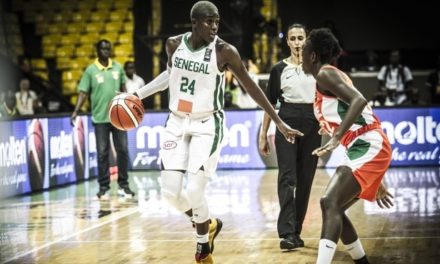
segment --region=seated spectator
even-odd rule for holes
[[[437,68],[429,74],[428,79],[427,77],[426,85],[429,90],[430,98],[430,103],[436,105],[440,105],[440,57],[439,55],[437,62]]]
[[[376,103],[378,103],[383,106],[407,105],[417,103],[418,95],[418,91],[412,86],[413,78],[410,69],[400,63],[400,54],[398,50],[393,50],[390,54],[390,64],[382,66],[378,75],[379,85],[379,91],[375,98]]]
[[[30,89],[30,83],[29,79],[25,78],[24,78],[20,80],[19,86],[20,90],[14,95],[16,96],[17,108],[20,115],[31,115],[35,114],[34,109],[37,105],[39,101],[35,92],[31,90]]]
[[[371,50],[368,50],[365,55],[366,63],[361,69],[364,71],[374,72],[379,70],[379,67],[377,62],[378,60],[378,54]]]
[[[3,101],[0,106],[0,118],[8,118],[18,116],[19,114],[16,107],[16,98],[13,92],[12,91],[8,91]]]
[[[233,102],[233,96],[231,92],[230,91],[226,91],[228,92],[225,92],[224,97],[224,105],[225,109],[235,109],[240,108],[235,104]]]
[[[135,65],[133,61],[126,61],[124,65],[124,69],[126,76],[126,84],[125,82],[126,88],[128,93],[132,93],[136,90],[145,85],[144,81],[141,77],[136,74]]]
[[[232,85],[236,87],[235,91],[237,100],[237,104],[239,108],[249,109],[253,109],[258,107],[258,106],[252,98],[236,79],[236,78],[233,77],[232,81]],[[251,60],[243,59],[242,61],[245,67],[248,71],[251,78],[254,82],[258,84],[258,77],[256,73],[255,74],[255,69],[252,71],[250,71],[250,66],[253,65],[253,68],[257,66],[254,65]],[[251,64],[248,63],[251,62]]]

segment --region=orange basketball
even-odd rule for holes
[[[144,114],[144,108],[141,100],[137,97],[131,94],[125,93],[121,93],[113,98],[110,103],[109,110],[109,118],[112,125],[117,128],[125,131],[133,129],[139,126],[142,121]]]

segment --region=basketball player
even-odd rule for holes
[[[213,241],[221,227],[221,222],[216,219],[211,220],[205,195],[205,189],[209,176],[215,172],[219,156],[220,148],[224,135],[224,121],[223,102],[225,78],[224,74],[225,70],[230,70],[256,102],[268,113],[288,141],[293,142],[295,137],[302,135],[299,131],[293,130],[279,118],[259,87],[252,80],[247,72],[235,47],[221,39],[217,35],[220,19],[217,7],[209,1],[199,1],[193,5],[190,14],[192,26],[192,32],[185,33],[168,39],[166,43],[166,49],[168,57],[167,70],[162,73],[151,82],[134,93],[142,99],[158,91],[163,90],[169,87],[169,104],[170,114],[166,124],[165,139],[161,149],[162,170],[161,174],[162,186],[162,194],[174,207],[190,216],[195,223],[197,236],[196,263],[214,263],[212,253],[214,248]],[[188,173],[186,191],[182,191],[184,173]]]
[[[331,263],[339,237],[341,239],[355,263],[368,263],[367,257],[356,232],[351,222],[344,212],[360,198],[372,201],[376,200],[380,207],[392,207],[391,194],[387,191],[382,183],[382,179],[391,161],[391,148],[387,137],[382,130],[380,122],[373,113],[366,100],[354,86],[347,75],[329,64],[339,55],[341,50],[338,41],[328,29],[316,29],[311,31],[305,43],[303,51],[303,71],[315,77],[317,84],[314,107],[315,115],[319,122],[322,130],[332,137],[325,145],[314,150],[313,154],[320,156],[334,149],[341,143],[346,149],[346,154],[345,158],[332,177],[320,202],[323,216],[323,224],[318,254],[317,264]]]

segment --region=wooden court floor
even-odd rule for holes
[[[0,263],[194,263],[195,243],[193,230],[188,219],[171,208],[161,199],[158,172],[137,172],[130,174],[133,189],[143,188],[146,193],[144,199],[122,200],[116,196],[116,185],[112,185],[114,193],[109,201],[101,202],[96,199],[97,184],[95,180],[68,186],[47,192],[2,200],[0,206]],[[319,199],[333,171],[319,169],[316,175],[302,236],[306,244],[305,248],[288,252],[280,252],[276,227],[276,222],[279,209],[276,188],[277,170],[265,170],[220,171],[209,183],[207,194],[212,216],[221,218],[225,224],[216,241],[214,256],[217,263],[239,264],[244,263],[316,263],[317,247],[321,229],[321,212],[319,206]],[[373,203],[361,201],[354,205],[347,213],[356,227],[371,263],[440,263],[440,167],[430,168],[416,168],[390,169],[386,177],[387,185],[395,197],[395,206],[391,209],[383,210]],[[340,242],[333,263],[352,263]]]

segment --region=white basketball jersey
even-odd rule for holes
[[[216,49],[215,45],[217,37],[208,45],[195,50],[191,48],[188,38],[191,33],[186,33],[182,38],[181,42],[172,56],[172,65],[170,74],[169,87],[170,96],[169,101],[169,107],[172,112],[187,113],[201,115],[212,113],[222,109],[224,104],[224,91],[225,83],[224,72],[220,72],[217,65]]]

